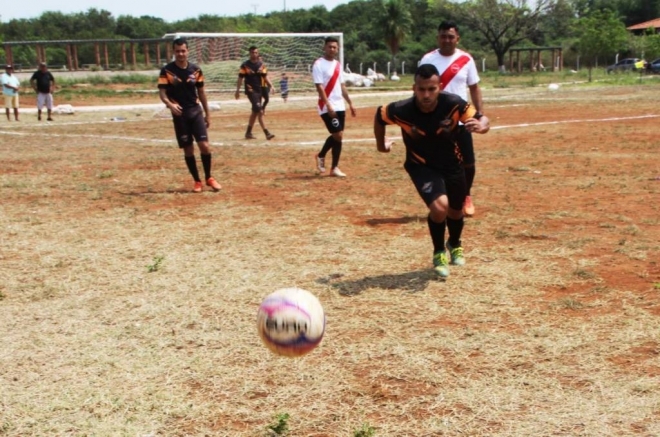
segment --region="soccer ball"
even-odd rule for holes
[[[552,91],[556,91],[560,88],[559,84],[555,83],[550,83],[548,86],[548,90]]]
[[[259,335],[263,342],[270,350],[279,355],[291,357],[297,357],[306,354],[319,345],[322,340],[325,329],[325,316],[323,308],[320,302],[314,295],[307,291],[299,288],[282,288],[265,297],[259,308],[257,316],[257,327]]]

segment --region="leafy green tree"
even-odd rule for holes
[[[536,0],[534,7],[530,7],[527,0],[469,0],[459,6],[459,14],[463,22],[479,33],[484,42],[490,46],[496,56],[499,72],[505,72],[504,58],[509,49],[526,40],[533,35],[548,4],[548,0]]]
[[[615,12],[618,16],[623,17],[622,20],[626,26],[637,24],[660,17],[660,0],[571,0],[578,17],[583,17],[597,11],[602,11],[609,10]]]
[[[660,58],[660,34],[652,32],[648,32],[646,35],[647,41],[645,56],[649,62],[656,59],[656,58]]]
[[[545,12],[540,18],[538,30],[540,34],[540,38],[535,42],[540,45],[555,45],[568,38],[572,37],[573,33],[574,23],[576,19],[576,13],[570,0],[551,0]]]
[[[627,46],[632,49],[632,55],[651,61],[660,56],[660,34],[656,34],[655,29],[648,29],[641,35],[628,34],[629,41]]]
[[[131,39],[151,38],[163,36],[168,30],[167,24],[163,19],[151,16],[147,16],[135,17],[126,15],[122,15],[117,18],[115,36]]]
[[[603,11],[597,10],[586,16],[581,18],[577,21],[575,30],[577,37],[576,49],[587,65],[589,81],[592,81],[592,69],[597,63],[598,58],[613,54],[626,47],[628,39],[628,33],[624,24],[619,19],[614,12],[607,10]]]
[[[386,1],[381,1],[379,5],[380,10],[374,23],[377,29],[379,29],[386,45],[390,51],[392,64],[394,63],[402,42],[410,32],[413,23],[411,15],[408,7],[403,0],[388,0]]]

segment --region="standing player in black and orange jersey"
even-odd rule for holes
[[[255,121],[258,120],[259,124],[263,130],[267,140],[274,139],[275,135],[269,132],[264,123],[261,103],[262,95],[262,78],[267,75],[267,68],[259,59],[259,52],[256,46],[249,47],[249,59],[242,63],[240,67],[236,87],[235,98],[239,100],[241,84],[245,81],[245,92],[252,106],[252,110],[245,135],[245,139],[252,139],[256,138],[252,132]]]
[[[437,275],[443,279],[449,276],[449,262],[445,249],[449,251],[452,265],[465,265],[461,238],[464,222],[462,209],[466,193],[466,183],[458,139],[460,121],[469,132],[484,134],[490,129],[489,120],[459,96],[442,91],[440,76],[436,67],[431,64],[421,64],[416,71],[413,86],[414,95],[410,98],[379,107],[374,120],[374,133],[378,151],[387,153],[391,150],[392,142],[385,139],[386,124],[400,125],[406,152],[405,169],[408,173],[420,196],[429,208],[428,225],[434,248],[433,263]],[[445,246],[445,229],[450,232]]]
[[[182,38],[173,40],[173,48],[175,60],[161,69],[158,84],[160,99],[168,108],[171,112],[176,136],[179,147],[183,150],[186,164],[194,180],[194,192],[202,192],[202,183],[199,174],[194,153],[193,138],[197,143],[199,148],[207,185],[215,191],[220,191],[221,185],[211,176],[212,156],[208,139],[207,129],[210,125],[210,118],[208,104],[204,89],[204,77],[201,69],[197,66],[188,62],[188,45],[186,40]]]

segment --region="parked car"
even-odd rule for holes
[[[650,63],[649,62],[648,69],[653,73],[660,74],[660,58],[656,59]]]
[[[615,64],[608,66],[606,70],[608,74],[614,72],[635,71],[639,69],[634,65],[638,62],[642,60],[638,58],[626,58],[621,60]]]

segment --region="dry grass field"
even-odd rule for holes
[[[615,87],[565,85],[555,92],[540,88],[483,90],[494,129],[476,138],[477,176],[473,192],[477,213],[466,221],[463,241],[468,265],[453,268],[446,283],[434,279],[425,208],[403,170],[403,145],[399,139],[390,155],[376,153],[371,131],[376,106],[409,94],[353,94],[359,117],[349,118],[341,167],[347,179],[323,177],[314,172],[313,155],[327,135],[310,98],[291,99],[286,105],[274,94],[266,119],[275,139],[242,140],[249,109],[247,101],[223,102],[211,121],[215,174],[224,190],[195,195],[168,118],[157,117],[151,108],[57,114],[54,123],[37,123],[34,113],[23,112],[21,123],[0,123],[0,436],[355,436],[660,436],[660,90],[653,84]],[[261,344],[254,325],[260,299],[276,289],[291,286],[305,288],[319,297],[327,313],[327,334],[319,348],[300,359],[278,358]],[[388,127],[388,135],[400,138],[400,132]]]

